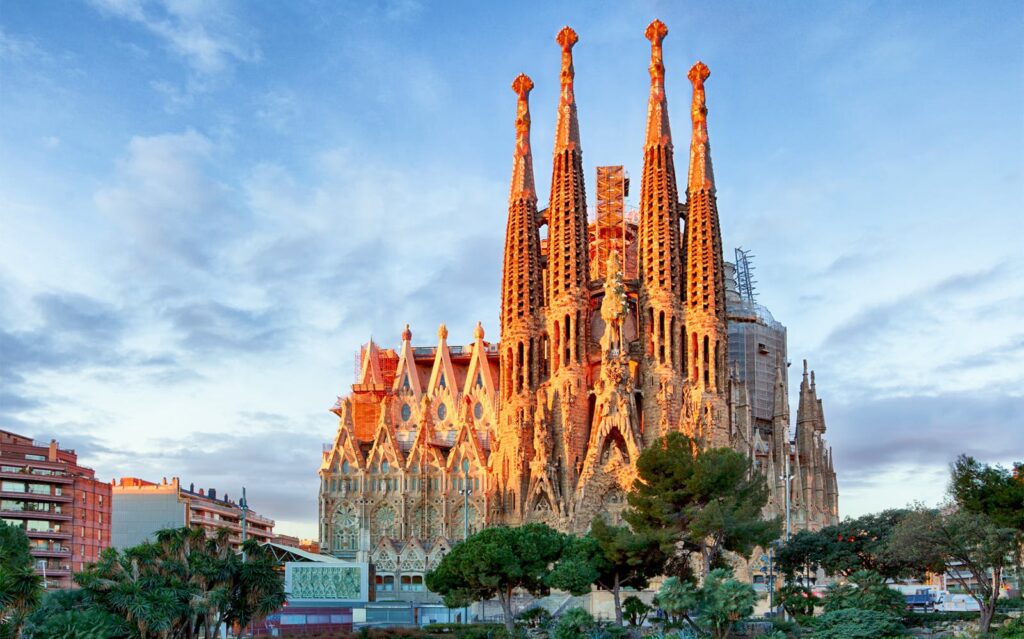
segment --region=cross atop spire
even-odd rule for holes
[[[691,113],[693,129],[688,180],[688,191],[692,194],[698,191],[705,190],[713,193],[715,190],[707,125],[707,110],[704,84],[711,72],[703,62],[698,61],[689,72],[688,77],[693,85],[693,96],[691,108]]]
[[[556,40],[562,49],[562,57],[560,78],[561,88],[555,139],[555,154],[565,149],[580,148],[580,138],[574,94],[574,71],[572,53],[572,49],[579,39],[577,33],[569,27],[565,25],[558,34]]]
[[[530,142],[531,119],[529,109],[529,94],[535,85],[530,77],[524,74],[519,74],[512,83],[512,88],[518,96],[516,122],[515,120],[516,138],[510,194],[510,201],[519,198],[536,200],[536,191],[533,172],[532,153]]]

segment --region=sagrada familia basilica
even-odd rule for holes
[[[747,383],[730,363],[726,274],[709,141],[705,85],[711,71],[699,61],[688,72],[692,84],[690,153],[684,193],[677,186],[662,53],[667,27],[656,19],[645,31],[651,47],[650,91],[638,216],[617,218],[610,240],[597,221],[589,222],[574,87],[573,49],[578,35],[568,26],[560,31],[561,71],[549,204],[539,208],[533,170],[529,97],[534,82],[520,74],[511,85],[517,97],[513,162],[504,253],[499,341],[490,342],[479,324],[469,345],[450,345],[446,326],[438,329],[435,346],[417,347],[407,325],[397,351],[370,342],[362,350],[357,381],[332,410],[340,419],[334,443],[325,449],[320,470],[320,536],[323,552],[375,563],[378,588],[422,591],[422,577],[458,539],[487,525],[545,522],[561,530],[583,533],[596,515],[619,521],[641,451],[667,432],[681,431],[707,447],[731,447],[750,456],[767,478],[771,493],[766,515],[781,514],[789,487],[794,529],[816,529],[838,520],[838,489],[820,400],[804,363],[794,437],[790,436],[787,363],[776,355],[768,418],[756,420]]]

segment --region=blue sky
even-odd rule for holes
[[[185,0],[96,0],[89,2],[5,2],[0,8],[0,427],[73,446],[103,475],[172,476],[235,494],[246,483],[254,507],[280,520],[279,530],[314,536],[319,449],[337,425],[327,409],[352,381],[355,350],[370,336],[393,345],[408,321],[418,342],[431,343],[439,321],[447,321],[453,343],[469,342],[477,319],[495,336],[515,102],[509,83],[520,71],[532,75],[533,144],[541,199],[546,197],[560,58],[554,35],[567,22],[581,34],[575,53],[581,134],[590,187],[595,165],[622,164],[639,176],[648,83],[645,25],[656,16],[666,22],[667,92],[680,151],[688,146],[688,69],[698,58],[709,64],[709,122],[725,247],[745,246],[755,253],[761,300],[789,328],[791,360],[815,367],[838,467],[844,515],[942,497],[947,465],[961,450],[1001,464],[1024,457],[1024,239],[1024,8],[1018,3],[611,3],[342,2],[214,3]]]

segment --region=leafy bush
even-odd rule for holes
[[[508,639],[509,635],[503,625],[482,623],[472,624],[450,623],[440,623],[426,625],[421,631],[426,634],[417,635],[415,629],[410,629],[410,637],[421,636],[425,639],[432,637],[439,637],[445,639]]]
[[[45,596],[41,604],[28,618],[27,631],[36,639],[104,639],[128,635],[128,628],[124,620],[96,605],[89,593],[82,590],[59,590],[50,592]]]
[[[552,639],[585,639],[590,631],[594,630],[598,626],[590,613],[579,607],[570,609],[559,617],[551,635]]]
[[[906,609],[906,600],[901,593],[889,587],[879,574],[869,571],[858,571],[849,577],[849,583],[830,586],[822,601],[825,612],[833,612],[845,609],[871,610],[899,615]]]
[[[904,629],[899,616],[883,611],[848,608],[825,613],[809,622],[812,631],[810,636],[814,639],[877,639],[882,637],[897,636],[904,634]]]
[[[792,620],[787,620],[781,617],[773,617],[771,620],[774,630],[778,632],[782,632],[786,637],[799,637],[801,628],[797,622]]]
[[[1024,638],[1024,617],[1018,617],[1009,621],[997,629],[994,634],[995,639],[1020,639]]]
[[[1016,597],[1012,598],[1003,598],[998,600],[996,606],[998,610],[1020,610],[1024,609],[1024,597]]]
[[[627,622],[630,626],[637,627],[642,626],[647,616],[653,609],[635,595],[631,595],[622,602],[622,606],[624,617]]]
[[[532,628],[537,628],[545,626],[551,621],[551,613],[543,607],[537,606],[526,610],[522,612],[516,617],[517,621],[521,622]]]
[[[818,599],[810,588],[797,584],[786,584],[780,591],[781,603],[786,612],[795,617],[813,615],[814,607],[818,601]]]

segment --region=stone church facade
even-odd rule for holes
[[[545,522],[561,530],[584,533],[595,515],[619,522],[640,452],[665,433],[681,430],[705,446],[730,446],[751,456],[768,478],[772,496],[766,514],[781,513],[785,499],[784,473],[788,461],[794,528],[819,528],[838,519],[838,489],[813,375],[804,368],[795,431],[791,438],[785,361],[778,361],[772,422],[755,425],[746,386],[729,364],[725,269],[708,132],[705,86],[710,70],[700,61],[688,72],[692,86],[689,164],[682,193],[677,183],[661,52],[667,28],[657,19],[645,31],[651,47],[649,104],[638,214],[633,220],[621,215],[617,249],[600,251],[601,229],[588,217],[571,53],[578,37],[568,26],[557,35],[562,61],[549,204],[538,207],[532,161],[529,97],[534,82],[522,74],[511,85],[518,99],[503,267],[499,341],[489,342],[479,323],[469,344],[450,345],[447,327],[440,326],[433,346],[415,346],[407,325],[397,351],[371,342],[362,348],[356,384],[332,409],[340,420],[334,441],[324,451],[320,471],[320,539],[322,552],[374,562],[378,592],[413,593],[424,591],[422,577],[455,542],[487,525]]]

